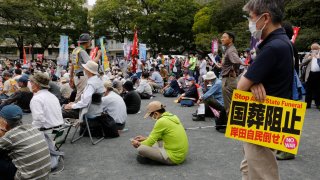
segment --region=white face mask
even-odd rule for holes
[[[259,41],[261,40],[262,32],[264,29],[266,25],[266,23],[261,30],[257,30],[256,25],[256,23],[260,20],[262,16],[260,16],[255,22],[250,20],[249,21],[249,29],[252,35],[255,39]]]

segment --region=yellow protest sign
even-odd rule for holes
[[[269,96],[266,99],[263,103],[255,102],[252,93],[236,90],[233,92],[232,101],[230,108],[228,122],[225,135],[226,137],[251,143],[294,154],[297,154],[305,115],[306,107],[306,103],[302,102]]]

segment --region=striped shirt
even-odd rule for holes
[[[21,125],[7,132],[4,136],[0,138],[0,150],[3,150],[7,152],[13,163],[16,166],[17,170],[15,177],[15,179],[49,179],[49,173],[51,169],[51,165],[49,149],[44,137],[43,133],[37,130],[37,128],[31,125]]]

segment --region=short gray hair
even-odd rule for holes
[[[264,13],[269,13],[274,24],[279,23],[281,23],[284,17],[284,9],[285,5],[284,4],[284,0],[250,0],[243,8],[244,11],[248,12],[252,12],[256,14],[256,15],[260,15]]]

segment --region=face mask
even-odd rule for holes
[[[256,25],[256,23],[260,20],[262,16],[260,16],[257,21],[253,22],[254,21],[249,20],[249,29],[252,35],[255,39],[259,41],[261,40],[262,32],[264,29],[266,25],[266,23],[261,30],[257,30]]]
[[[156,115],[157,117],[156,113],[153,113],[152,117],[151,115],[152,120],[155,120],[156,122],[157,118]]]
[[[222,46],[222,51],[225,52],[226,48],[225,46]]]

